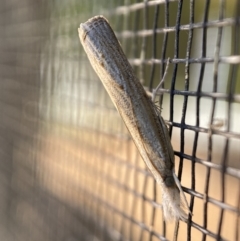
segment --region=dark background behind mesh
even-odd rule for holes
[[[240,114],[240,1],[207,0],[201,1],[150,1],[48,0],[31,1],[27,0],[0,0],[0,7],[0,162],[0,240],[8,241],[17,240],[58,240],[67,241],[88,240],[93,241],[106,240],[240,240]],[[91,67],[79,41],[77,29],[80,23],[95,15],[103,14],[109,21],[142,84],[150,91],[157,86],[163,75],[167,58],[171,60],[167,78],[159,94],[158,104],[162,109],[162,115],[168,125],[176,160],[176,172],[182,184],[193,214],[187,222],[167,223],[163,221],[161,206],[161,190],[147,170],[126,129],[103,87]]]

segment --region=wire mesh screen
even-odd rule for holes
[[[1,0],[0,5],[0,52],[0,74],[1,78],[0,99],[0,193],[0,240],[62,240],[66,241],[89,240],[226,240],[240,240],[240,69],[240,1],[208,0],[201,1],[129,0],[122,1],[92,0],[31,1]],[[161,114],[168,125],[175,156],[175,171],[180,179],[192,213],[187,221],[164,222],[161,203],[161,190],[145,166],[128,132],[99,80],[91,67],[79,41],[77,30],[80,22],[100,13],[108,19],[139,79],[148,92],[152,91],[162,79],[167,59],[171,59],[166,81],[158,93],[158,104],[161,108]]]

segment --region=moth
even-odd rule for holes
[[[189,212],[187,201],[179,181],[174,171],[174,154],[169,135],[168,130],[163,119],[136,76],[115,35],[107,20],[102,16],[96,16],[81,24],[78,30],[80,40],[92,66],[98,75],[125,124],[131,135],[134,142],[147,166],[162,189],[162,203],[164,216],[165,220],[170,220],[187,219]]]

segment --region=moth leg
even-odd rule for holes
[[[153,88],[152,95],[152,101],[154,104],[156,96],[156,95],[158,91],[161,87],[164,81],[165,81],[169,66],[170,61],[170,57],[169,59],[168,57],[166,67],[164,73],[164,75],[162,79],[158,85],[154,90]]]
[[[208,132],[209,136],[209,139],[212,135],[213,130],[218,130],[222,128],[226,125],[226,121],[224,119],[216,118],[212,120],[212,122],[210,121]]]
[[[186,197],[183,191],[180,183],[179,180],[173,170],[173,176],[176,184],[180,192],[180,196],[184,197],[183,198],[183,202],[184,202],[183,204],[185,208],[187,208],[190,214],[191,215],[192,215],[191,211],[190,211]]]

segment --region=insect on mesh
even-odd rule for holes
[[[90,240],[240,240],[240,130],[239,126],[240,100],[240,1],[207,0],[203,1],[167,1],[163,0],[125,1],[90,0],[34,1],[4,1],[0,3],[1,14],[0,71],[1,80],[0,97],[0,193],[0,240],[65,240],[69,241]],[[77,30],[81,22],[101,13],[108,19],[118,38],[136,74],[148,93],[152,92],[162,78],[167,60],[171,60],[166,80],[158,92],[157,105],[168,127],[175,156],[175,171],[181,182],[193,215],[187,221],[164,223],[161,202],[161,190],[145,166],[129,134],[102,85],[91,67],[79,42]]]

